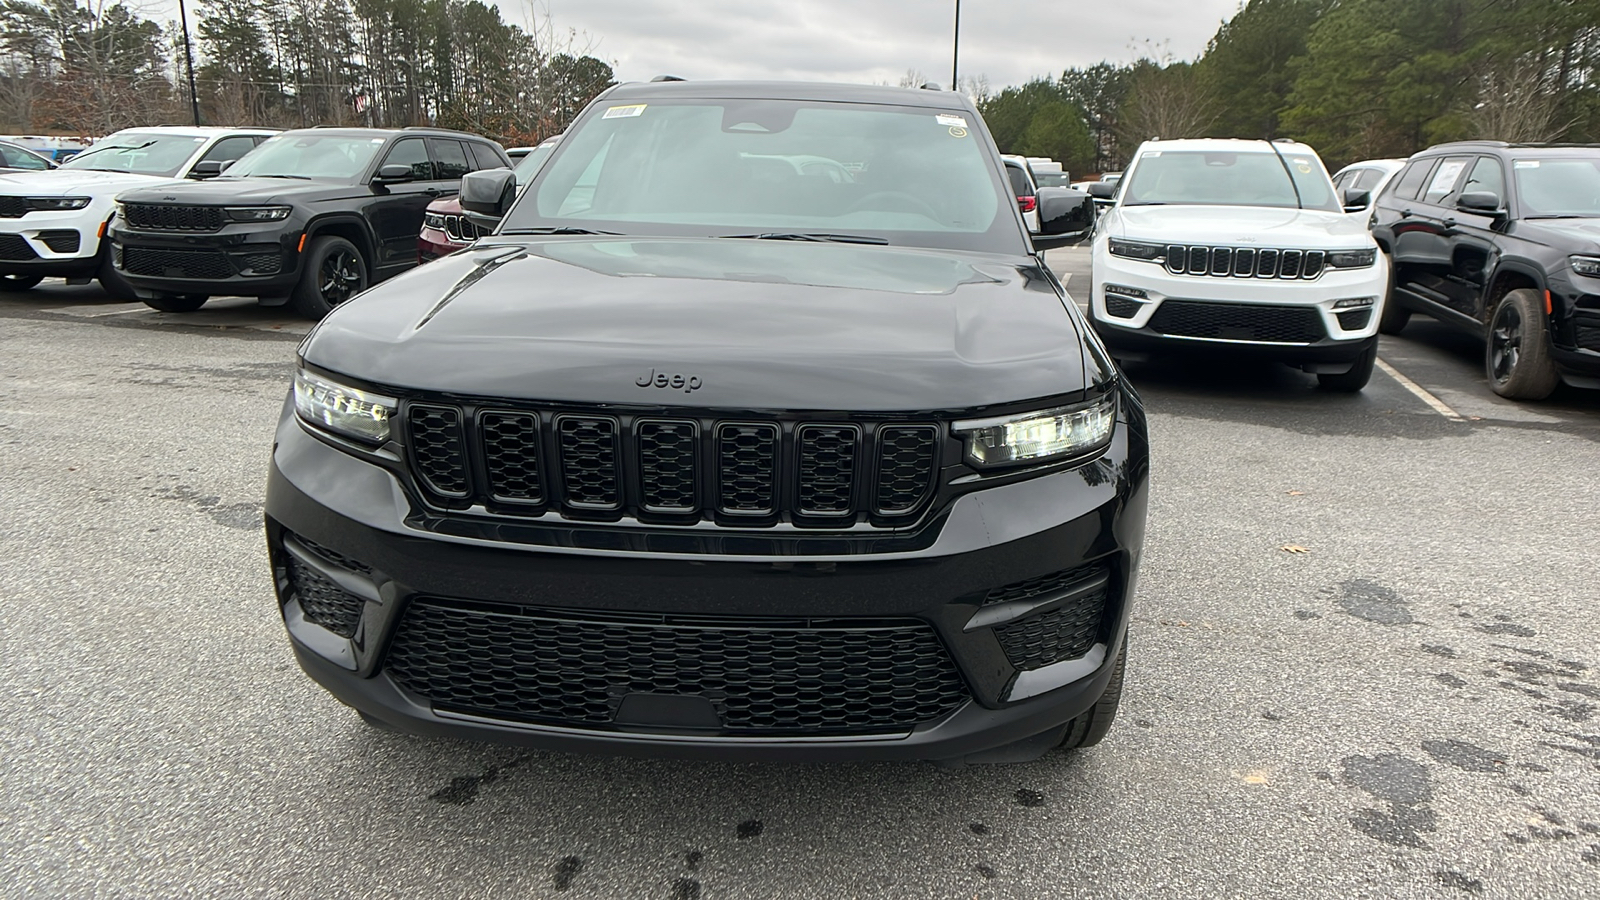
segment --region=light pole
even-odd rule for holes
[[[193,124],[198,127],[201,123],[194,72],[190,35],[187,24],[186,8],[183,0],[179,0],[180,16],[183,33],[183,41],[187,73],[187,77],[191,98],[191,105]]]
[[[952,66],[951,91],[958,90],[959,35],[960,19],[960,0],[955,0],[955,15],[952,54]]]

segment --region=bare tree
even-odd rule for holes
[[[1542,55],[1525,55],[1486,69],[1478,76],[1479,94],[1470,116],[1474,131],[1478,138],[1516,142],[1537,142],[1557,139],[1571,127],[1571,122],[1556,121],[1561,97],[1557,81],[1558,73]]]
[[[1216,120],[1216,109],[1207,87],[1195,74],[1191,65],[1186,63],[1161,64],[1150,60],[1144,60],[1135,65],[1119,124],[1120,138],[1130,146],[1155,137],[1174,139],[1199,136]]]

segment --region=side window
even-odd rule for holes
[[[201,156],[200,161],[219,161],[225,163],[235,161],[253,149],[257,143],[256,139],[251,136],[231,136],[221,139],[214,144]]]
[[[475,170],[506,167],[507,163],[501,159],[497,153],[489,145],[473,142],[466,143],[476,161]]]
[[[437,178],[445,180],[454,180],[473,170],[474,166],[461,142],[455,140],[430,138],[436,162]]]
[[[1422,198],[1423,202],[1434,205],[1442,205],[1449,196],[1453,195],[1455,186],[1471,161],[1470,157],[1447,157],[1440,164],[1429,179],[1427,188]]]
[[[1015,196],[1019,197],[1031,196],[1034,192],[1028,181],[1027,175],[1018,166],[1006,165],[1007,173]]]
[[[1472,191],[1491,192],[1501,199],[1502,205],[1506,199],[1503,174],[1499,161],[1491,157],[1480,157],[1470,173],[1466,182],[1462,188],[1463,193]]]
[[[1398,199],[1411,200],[1416,199],[1424,181],[1431,170],[1435,161],[1430,158],[1409,163],[1400,175],[1396,178],[1392,196]]]
[[[0,157],[6,167],[28,170],[43,170],[48,168],[48,164],[41,158],[20,148],[7,144],[0,144]]]
[[[1379,169],[1366,169],[1361,171],[1350,186],[1357,190],[1371,191],[1382,179],[1383,171]]]
[[[1332,179],[1336,190],[1342,190],[1347,187],[1351,186],[1353,180],[1360,170],[1348,170],[1339,174]]]
[[[410,166],[415,180],[434,180],[431,161],[424,140],[420,138],[406,138],[395,143],[385,157],[379,167],[398,164]]]

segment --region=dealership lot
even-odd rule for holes
[[[267,455],[304,322],[231,299],[182,316],[107,300],[96,287],[47,286],[0,304],[0,675],[10,692],[0,824],[0,896],[909,897],[1305,896],[1314,897],[1590,897],[1600,893],[1600,596],[1590,564],[1600,550],[1600,394],[1561,389],[1547,404],[1514,405],[1487,390],[1477,346],[1421,318],[1379,347],[1386,369],[1359,395],[1319,393],[1314,377],[1279,367],[1159,364],[1129,370],[1151,411],[1154,460],[1149,539],[1134,618],[1128,692],[1116,729],[1100,748],[1027,765],[946,770],[927,765],[763,766],[578,757],[375,733],[296,670],[273,603],[259,528]],[[1087,288],[1086,251],[1051,254],[1074,293]]]

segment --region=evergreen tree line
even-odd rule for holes
[[[1405,157],[1436,142],[1475,138],[1520,141],[1600,142],[1600,0],[1249,0],[1215,34],[1198,60],[1181,63],[1154,53],[1132,64],[1103,63],[1064,71],[1058,78],[1041,78],[977,98],[998,144],[1007,152],[1055,157],[1074,173],[1121,169],[1140,141],[1154,137],[1297,138],[1314,146],[1332,169],[1362,158]]]
[[[531,29],[504,21],[497,7],[477,0],[199,0],[191,6],[196,92],[203,124],[302,127],[314,125],[440,126],[481,133],[510,145],[531,143],[563,130],[590,99],[614,82],[611,66],[590,54],[580,35],[557,30],[534,9]],[[193,121],[180,26],[147,20],[117,0],[0,0],[0,128],[7,133],[47,132],[97,137],[124,127]]]

